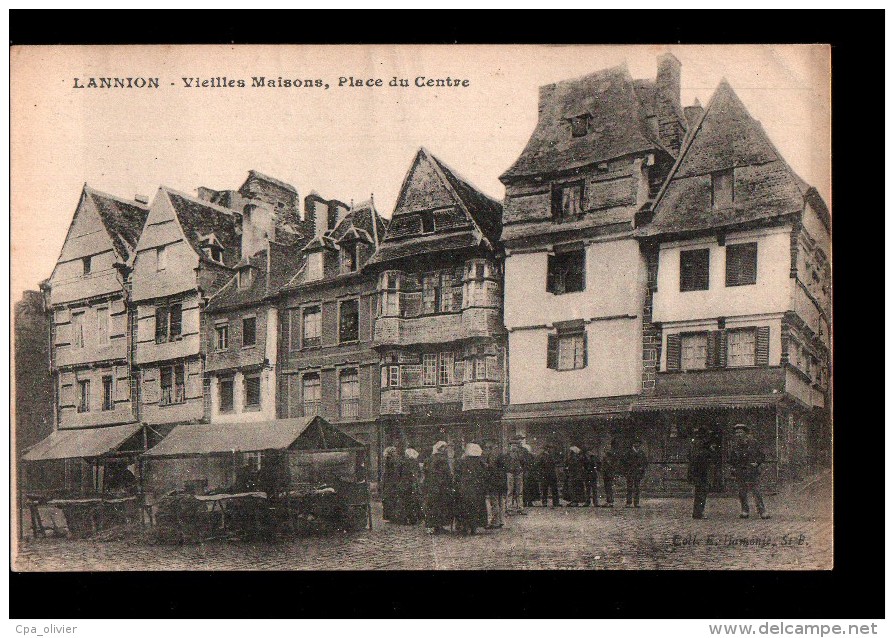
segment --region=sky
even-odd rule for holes
[[[251,168],[295,185],[302,198],[313,189],[328,198],[360,202],[373,195],[380,214],[390,216],[404,176],[419,146],[424,146],[491,197],[502,199],[505,190],[497,178],[516,160],[536,125],[538,86],[626,63],[633,78],[655,78],[657,56],[669,50],[681,61],[682,104],[691,105],[696,98],[705,106],[722,78],[726,78],[794,170],[830,202],[830,71],[828,47],[823,45],[589,46],[244,46],[13,47],[11,57],[11,134],[12,300],[51,275],[84,184],[122,197],[153,196],[160,184],[193,194],[199,186],[236,190]],[[74,89],[75,77],[84,85],[90,77],[159,77],[159,89]],[[251,88],[251,77],[322,80],[329,88]],[[183,77],[245,79],[247,88],[186,88]],[[434,88],[413,86],[416,77],[468,80],[468,86]],[[339,77],[360,80],[382,78],[383,86],[338,87]],[[394,76],[410,80],[410,88],[388,87]]]

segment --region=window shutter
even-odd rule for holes
[[[671,334],[667,336],[667,347],[666,370],[671,371],[679,371],[681,366],[681,338],[679,334]]]
[[[547,292],[555,293],[556,289],[556,261],[554,256],[548,254],[546,285]]]
[[[769,344],[770,330],[768,326],[757,327],[756,342],[756,353],[755,362],[757,366],[769,366]]]
[[[583,366],[585,369],[588,365],[588,346],[587,335],[586,331],[582,334],[583,362]]]
[[[155,314],[155,337],[156,341],[163,341],[167,340],[168,326],[168,307],[157,307]]]
[[[707,368],[714,368],[721,367],[721,361],[722,335],[720,330],[716,330],[708,332],[707,345]]]
[[[717,367],[724,368],[727,366],[727,331],[724,329],[717,331],[718,335],[718,342],[717,357],[718,355]]]
[[[552,369],[558,369],[558,335],[551,334],[548,335],[547,354],[547,368]]]

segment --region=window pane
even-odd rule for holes
[[[172,339],[181,335],[182,331],[182,305],[178,303],[179,304],[173,304],[170,308],[170,338]]]
[[[234,381],[233,377],[221,377],[218,382],[219,388],[219,411],[229,411],[233,410]]]
[[[85,340],[84,339],[84,324],[83,326],[84,312],[72,314],[71,318],[73,335],[72,338],[72,343],[75,348],[80,348],[84,347]]]
[[[303,379],[303,407],[305,416],[313,416],[319,414],[320,406],[320,378],[318,374],[306,374]]]
[[[475,376],[476,380],[480,381],[486,379],[486,365],[484,357],[475,357]]]
[[[500,371],[498,367],[498,356],[487,356],[486,360],[487,376],[488,380],[499,380],[500,376]]]
[[[440,385],[449,385],[453,384],[454,364],[454,352],[443,352],[440,353],[438,377]]]
[[[423,385],[428,386],[436,386],[436,381],[437,363],[438,355],[433,353],[423,354]]]
[[[727,333],[728,342],[727,363],[729,367],[755,366],[756,344],[756,332],[752,329],[745,330],[732,330]]]
[[[354,341],[358,339],[358,300],[351,300],[340,303],[340,323],[339,338],[341,342],[350,341]]]
[[[174,394],[173,401],[177,403],[185,402],[185,388],[184,367],[182,364],[174,367]]]
[[[105,376],[102,378],[103,390],[103,398],[102,409],[105,411],[114,410],[113,389],[113,376]]]
[[[243,346],[253,346],[256,342],[256,317],[247,317],[243,319],[242,326],[242,336]]]
[[[390,366],[390,385],[393,387],[398,387],[400,384],[400,367],[395,365],[396,366]]]
[[[217,350],[226,350],[228,347],[228,325],[221,325],[216,327],[217,340],[216,347]]]
[[[683,370],[689,370],[702,369],[706,368],[707,362],[707,333],[701,333],[697,334],[683,335],[681,339],[681,361]]]
[[[356,418],[359,413],[359,387],[357,371],[352,369],[350,370],[343,370],[340,375],[340,386],[339,390],[340,400],[340,413],[342,418]]]
[[[79,382],[79,395],[78,412],[90,412],[90,380],[83,380]]]
[[[305,308],[303,316],[303,347],[315,347],[321,345],[321,310],[318,306],[311,308]]]
[[[245,406],[258,406],[261,402],[261,384],[259,375],[245,376],[244,387],[245,385]]]

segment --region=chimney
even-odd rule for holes
[[[704,109],[696,97],[694,104],[684,108],[684,113],[687,124],[687,129],[690,131],[697,125],[704,112]]]
[[[681,64],[677,58],[670,53],[665,53],[658,57],[656,84],[656,107],[658,122],[659,138],[663,145],[676,155],[680,149],[682,142],[684,126],[681,120],[683,116],[680,93],[681,89],[680,78]]]
[[[245,206],[242,215],[241,254],[243,258],[251,257],[267,246],[268,240],[274,240],[275,215],[271,206],[257,200]]]

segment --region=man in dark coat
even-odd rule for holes
[[[464,454],[455,464],[456,472],[456,508],[455,513],[457,530],[461,533],[475,535],[476,529],[487,526],[487,506],[486,501],[488,477],[486,468],[482,460],[482,448],[476,444],[471,443],[466,446]]]
[[[419,490],[419,475],[418,452],[412,448],[408,448],[405,452],[403,457],[398,461],[396,483],[396,495],[395,522],[406,525],[415,525],[422,519],[421,508],[421,502]]]
[[[540,456],[530,452],[527,456],[528,464],[524,476],[524,486],[523,491],[525,507],[534,507],[534,500],[540,500],[542,478],[541,480]]]
[[[569,507],[576,507],[586,502],[586,487],[588,478],[587,463],[585,456],[577,446],[570,446],[565,465],[566,487],[565,499],[569,502]]]
[[[646,471],[648,464],[648,459],[641,447],[643,443],[638,439],[633,441],[632,445],[626,456],[624,463],[624,471],[627,490],[626,507],[632,507],[639,508],[640,492],[640,485]]]
[[[710,463],[712,456],[711,444],[708,438],[707,432],[700,428],[695,428],[690,444],[688,475],[688,479],[694,488],[693,519],[705,519],[704,512],[709,489],[709,481]]]
[[[387,447],[384,451],[382,469],[382,474],[381,491],[383,506],[383,519],[386,521],[394,521],[397,502],[398,457],[397,456],[397,451],[395,447]]]
[[[548,497],[551,492],[552,498],[552,507],[561,507],[558,489],[557,467],[558,461],[552,444],[546,446],[540,457],[540,469],[543,489],[542,496],[542,505],[546,508]]]
[[[759,484],[760,476],[760,465],[765,461],[765,456],[758,443],[751,435],[747,426],[743,424],[735,424],[734,429],[734,439],[732,443],[729,460],[738,484],[738,490],[741,508],[740,518],[748,518],[750,514],[748,495],[752,493],[761,519],[769,519],[770,515],[766,511]]]
[[[487,502],[489,513],[488,529],[498,529],[504,527],[503,516],[507,486],[506,458],[497,444],[490,442],[487,446],[487,450],[484,460],[487,477]]]
[[[447,455],[448,444],[442,440],[434,445],[432,454],[425,463],[423,488],[425,524],[431,533],[438,534],[453,523],[454,516],[454,481]]]
[[[610,508],[614,507],[614,501],[613,484],[615,476],[620,473],[621,465],[621,458],[617,448],[617,443],[615,439],[612,439],[609,448],[604,451],[601,461],[601,465],[603,484],[606,494],[606,503],[605,507]]]
[[[516,514],[525,515],[524,504],[524,477],[526,468],[529,463],[528,458],[529,454],[522,444],[524,439],[518,435],[511,443],[509,452],[507,456],[507,514]]]
[[[584,449],[583,452],[585,459],[587,480],[586,505],[592,504],[593,507],[598,507],[598,484],[599,462],[598,456],[593,452]]]

